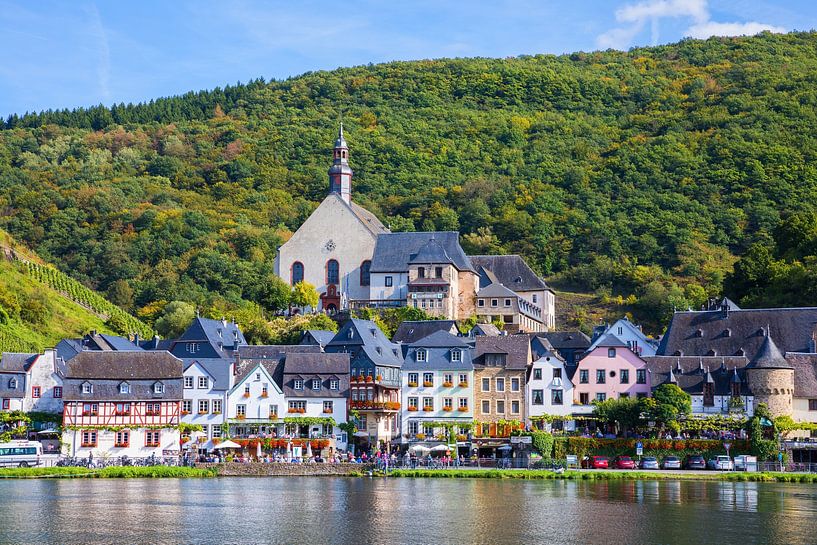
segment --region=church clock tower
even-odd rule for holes
[[[343,125],[341,123],[333,151],[333,163],[328,172],[329,176],[329,193],[338,193],[347,204],[351,204],[351,181],[353,172],[348,163],[348,158],[349,150],[343,134]]]

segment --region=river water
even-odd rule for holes
[[[659,543],[777,544],[817,542],[817,485],[675,481],[536,481],[460,479],[411,479],[297,477],[289,478],[261,478],[85,480],[0,480],[0,543],[80,543],[87,544],[128,543],[348,543],[357,544],[450,543],[648,544]]]

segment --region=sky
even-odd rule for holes
[[[618,49],[675,42],[684,37],[753,34],[765,30],[780,32],[817,29],[817,0],[403,0],[281,1],[141,0],[127,3],[118,0],[26,1],[0,0],[0,116],[30,111],[135,102],[257,79],[282,79],[311,71],[391,61],[449,57],[502,57],[531,54]]]

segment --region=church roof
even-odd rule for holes
[[[375,235],[390,233],[389,229],[383,225],[375,215],[361,206],[353,202],[350,204],[345,203],[339,195],[335,194],[336,197],[349,206],[354,215],[360,220],[367,229]]]
[[[459,243],[459,233],[454,231],[444,232],[411,232],[387,233],[378,235],[372,259],[371,272],[399,272],[408,270],[408,265],[429,242],[432,238],[442,248],[452,264],[459,270],[463,270],[475,272],[468,258]]]
[[[482,287],[495,281],[485,272],[491,272],[496,280],[508,288],[517,292],[522,291],[545,290],[550,289],[546,284],[528,265],[520,255],[481,255],[477,256],[470,256],[470,260],[473,266],[480,274]]]

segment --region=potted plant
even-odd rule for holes
[[[376,378],[377,381],[381,381],[383,380],[382,375],[377,375]]]
[[[423,409],[426,412],[431,412],[434,410],[433,406],[424,406]]]
[[[362,374],[358,376],[358,382],[364,382],[366,377]]]
[[[298,411],[298,413],[303,414],[307,411],[306,410],[305,408],[299,408]]]
[[[408,387],[417,387],[418,383],[416,382],[408,382]]]
[[[324,408],[323,411],[324,414],[332,414],[333,412],[333,410],[328,408]]]
[[[366,376],[365,379],[366,382],[369,383],[373,382],[373,380],[374,380],[372,376]]]
[[[246,392],[246,390],[243,395],[244,398],[249,398],[250,396],[250,392]]]
[[[444,382],[443,381],[443,386],[449,388],[453,386],[453,383],[448,381]]]
[[[414,406],[409,406],[408,409],[409,412],[413,412],[418,411],[418,407]]]
[[[454,409],[450,406],[444,406],[443,409],[443,411],[449,412],[453,410]]]
[[[189,411],[183,410],[182,409],[181,413],[184,417],[184,415],[188,415],[189,413]]]
[[[272,419],[277,419],[278,417],[277,413],[273,412],[272,411],[269,415],[269,418]]]
[[[237,420],[245,420],[246,416],[242,414],[236,416]]]
[[[221,413],[221,411],[212,411],[212,414],[215,415],[220,415]]]
[[[462,387],[466,387],[468,386],[468,382],[466,381],[461,381],[460,383],[459,381],[459,386]]]
[[[423,387],[433,387],[433,382],[428,381],[424,381],[423,383]]]
[[[424,433],[417,433],[415,437],[416,437],[416,439],[421,441],[424,440],[425,440],[426,436]]]
[[[458,411],[462,412],[466,412],[468,411],[468,407],[466,406],[460,406],[459,408],[458,406]]]
[[[288,409],[288,413],[298,413],[298,409],[293,407]]]
[[[267,392],[262,392],[261,397],[262,398],[267,398],[269,397]]]
[[[199,410],[198,413],[200,415],[204,415],[208,414],[208,412],[204,410]]]

